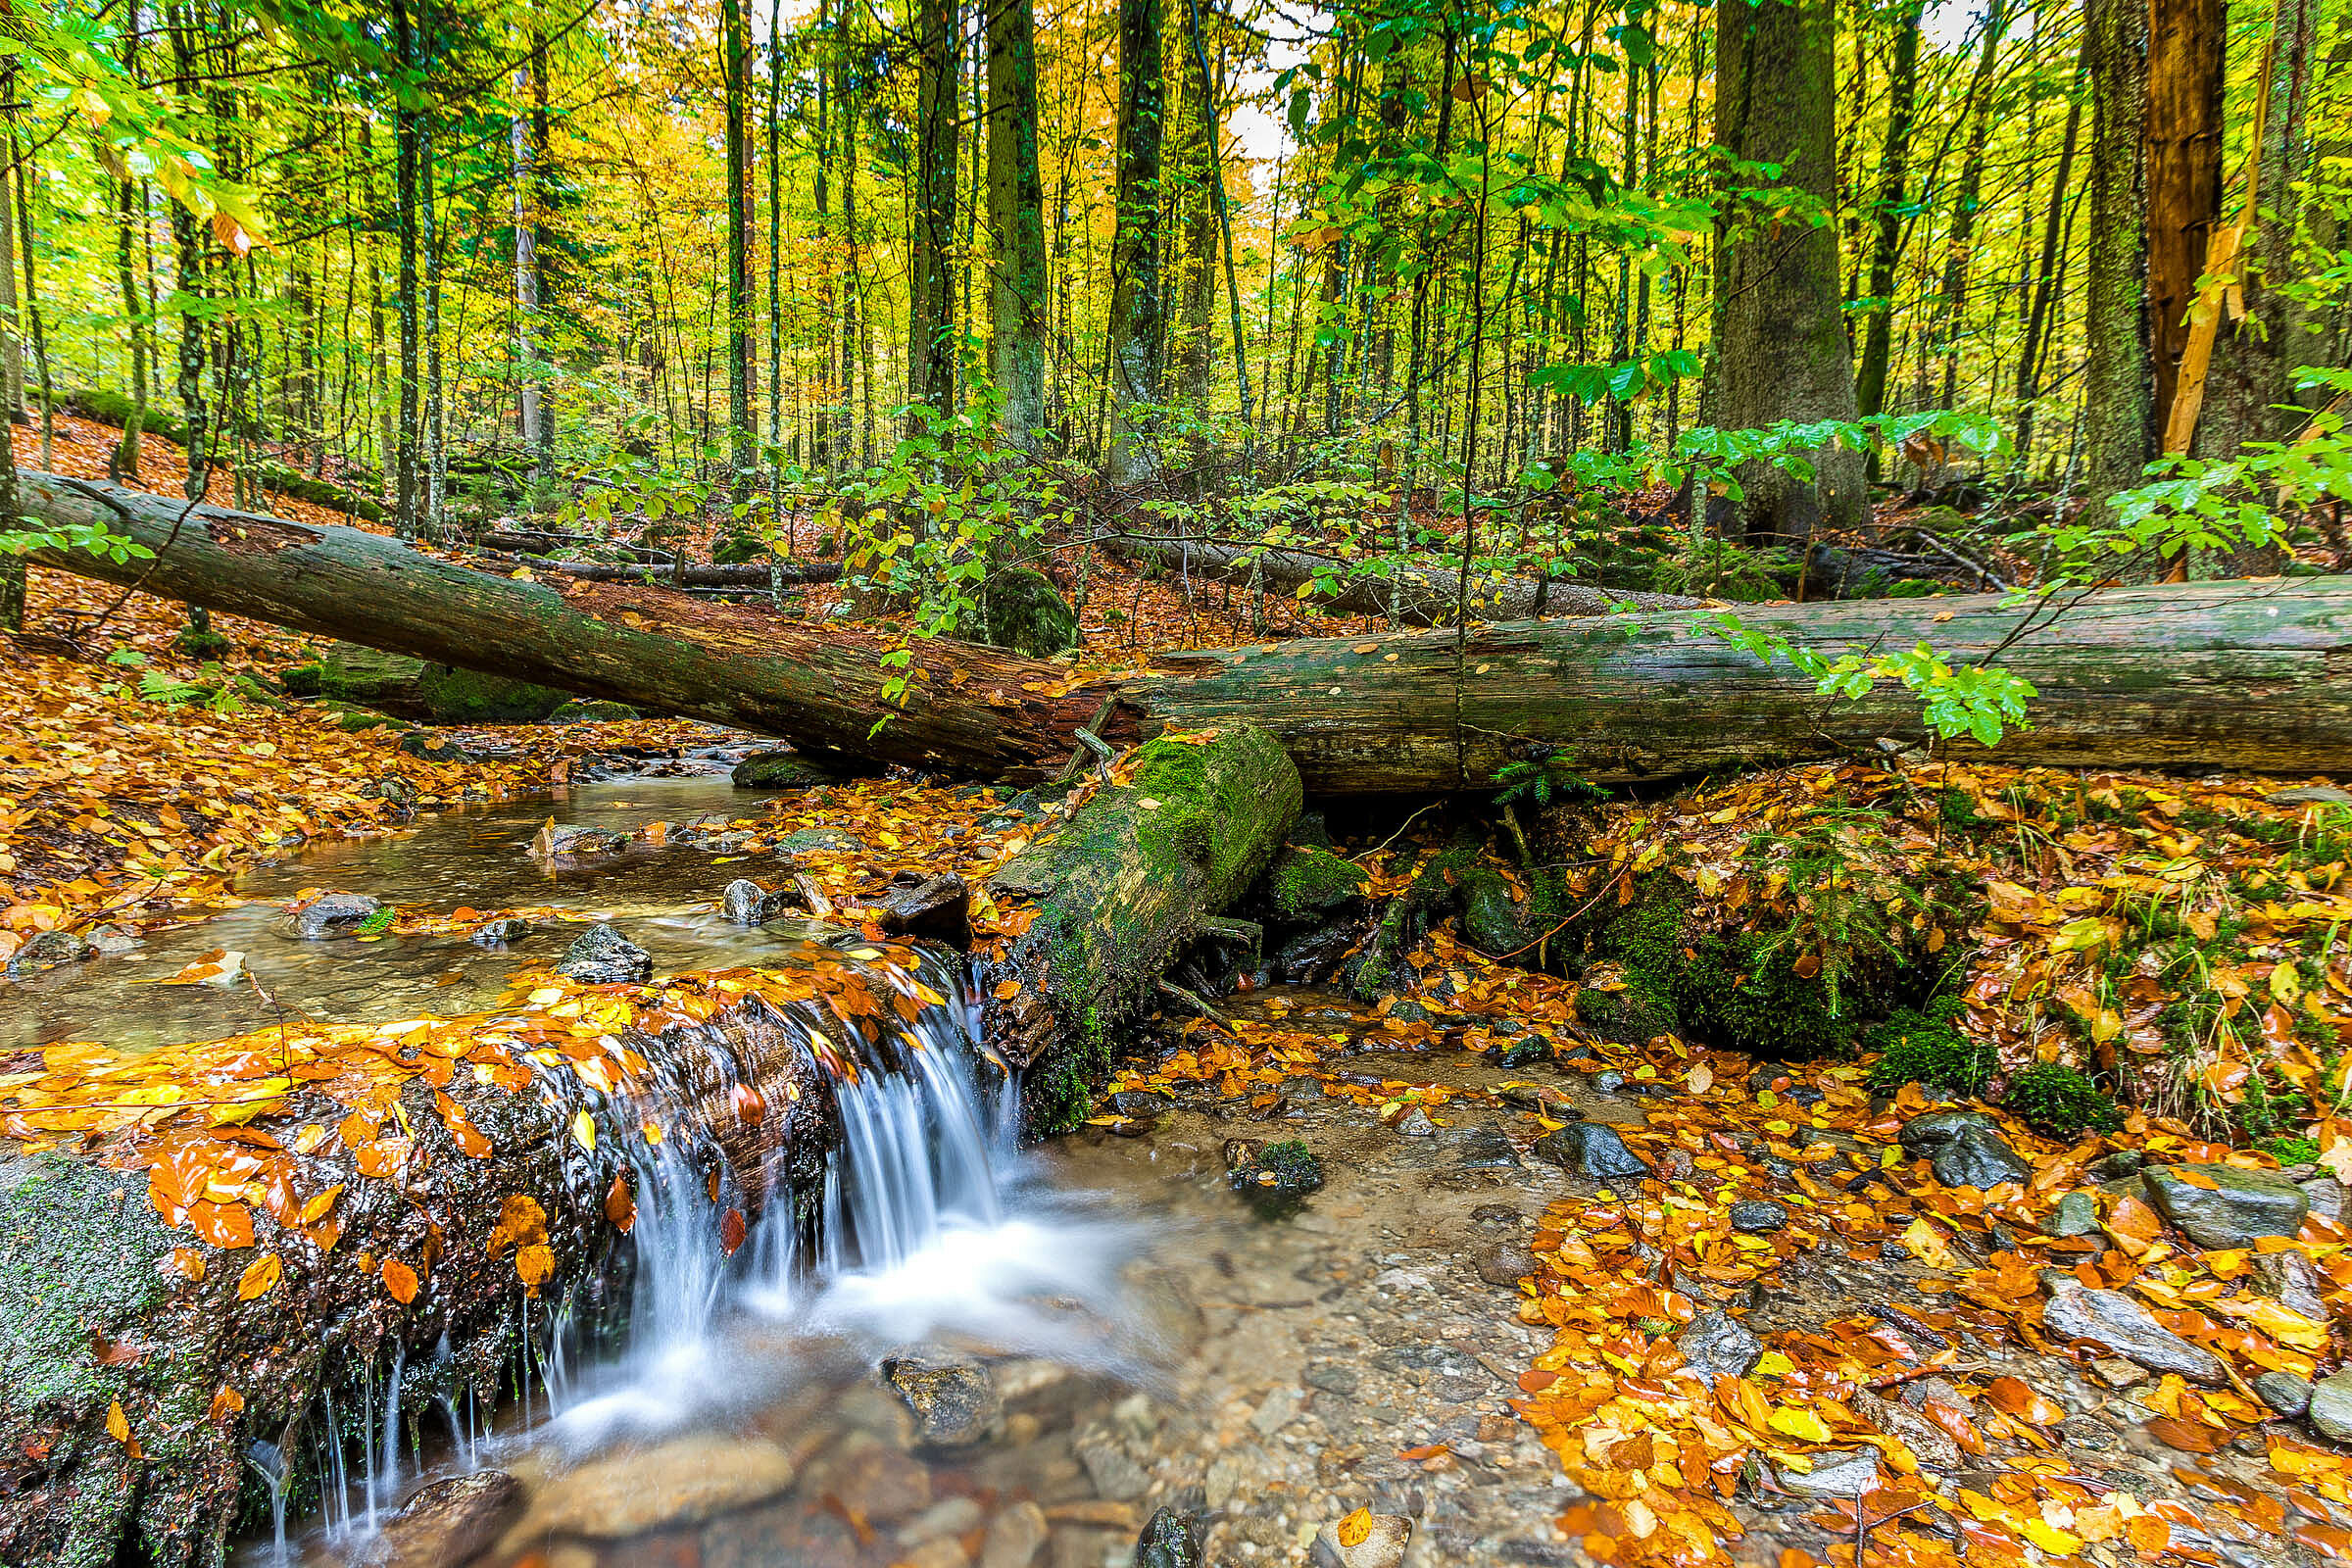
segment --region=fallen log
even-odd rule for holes
[[[1032,1133],[1067,1131],[1086,1115],[1090,1092],[1107,1073],[1116,1037],[1153,996],[1163,971],[1200,933],[1202,921],[1228,907],[1250,888],[1281,846],[1302,804],[1300,777],[1281,746],[1262,730],[1238,724],[1207,740],[1162,738],[1149,742],[1124,765],[1121,780],[1100,790],[1063,825],[1000,869],[989,881],[989,895],[1009,912],[1032,911],[1028,925],[1004,953],[975,964],[984,1045],[1025,1074],[1023,1101]]]
[[[1918,697],[1887,680],[1857,700],[1828,698],[1785,660],[1762,660],[1715,632],[1710,613],[1686,610],[1169,654],[1141,675],[1109,676],[945,640],[906,642],[887,632],[792,620],[758,607],[712,604],[647,584],[526,581],[468,570],[367,532],[194,508],[138,493],[21,470],[20,508],[55,525],[104,524],[159,553],[123,564],[84,552],[43,549],[35,562],[226,611],[447,663],[785,736],[801,748],[1022,781],[1059,773],[1084,727],[1120,746],[1167,732],[1256,725],[1288,751],[1309,794],[1486,791],[1514,762],[1605,784],[1837,757],[1928,738]],[[1827,653],[1902,651],[1924,640],[1956,667],[1989,657],[2037,687],[2030,729],[2008,733],[1997,757],[2012,763],[2317,772],[2352,767],[2352,579],[2317,577],[2108,590],[2067,605],[1984,596],[1741,608],[1742,624]],[[1987,756],[1972,742],[1952,742],[1952,756]]]
[[[1347,576],[1343,559],[1306,550],[1163,539],[1130,534],[1105,539],[1103,549],[1126,560],[1157,564],[1172,573],[1189,574],[1245,587],[1261,587],[1287,597],[1319,576],[1337,575],[1337,592],[1314,595],[1310,605],[1328,613],[1388,617],[1401,624],[1427,627],[1453,624],[1464,590],[1457,570],[1398,564],[1382,575]],[[1606,614],[1625,609],[1659,610],[1698,608],[1707,601],[1680,595],[1614,591],[1563,577],[1532,577],[1474,570],[1465,591],[1472,620],[1511,620]]]
[[[515,559],[534,571],[555,571],[586,581],[635,581],[649,578],[683,587],[724,587],[763,590],[773,584],[808,585],[839,581],[842,564],[831,561],[779,561],[769,564],[752,563],[731,564],[654,563],[590,563],[525,555]]]

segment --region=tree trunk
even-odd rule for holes
[[[1161,402],[1165,301],[1160,267],[1161,149],[1163,132],[1162,0],[1120,0],[1118,140],[1115,224],[1111,258],[1111,299],[1107,330],[1111,413],[1107,470],[1115,483],[1148,479],[1158,467],[1149,408]]]
[[[749,42],[741,0],[721,0],[727,195],[727,322],[730,471],[729,494],[738,505],[748,500],[758,468],[755,453],[756,430],[752,403],[751,328],[753,311],[750,280],[750,152],[746,109],[750,69]]]
[[[540,382],[534,368],[533,328],[539,309],[536,220],[531,138],[525,118],[517,113],[510,126],[515,322],[514,349],[518,398],[517,434],[526,451],[537,453],[541,444]],[[527,86],[532,73],[527,65],[518,73],[517,87]]]
[[[1837,233],[1825,213],[1779,218],[1733,210],[1730,189],[1749,176],[1728,176],[1715,233],[1716,271],[1712,407],[1716,426],[1729,430],[1764,427],[1782,420],[1851,420],[1856,414],[1850,348],[1842,316]],[[1749,5],[1748,0],[1719,0],[1715,141],[1734,160],[1781,162],[1787,171],[1775,189],[1834,211],[1836,173],[1832,144],[1835,116],[1834,12],[1829,0]],[[1804,540],[1819,526],[1856,526],[1866,514],[1861,455],[1828,448],[1815,454],[1816,477],[1805,481],[1764,463],[1750,464],[1738,474],[1745,499],[1719,498],[1709,513],[1725,537]]]
[[[915,134],[917,171],[911,199],[908,274],[909,306],[907,401],[944,415],[954,407],[956,374],[954,240],[956,232],[958,83],[961,60],[957,0],[920,0],[917,30],[918,77]]]
[[[1763,663],[1686,610],[1592,621],[1545,621],[1165,655],[1148,674],[1109,677],[942,640],[911,644],[903,699],[884,692],[903,672],[881,662],[897,636],[814,625],[637,584],[518,580],[470,570],[355,528],[307,526],[21,470],[19,508],[52,526],[102,523],[159,553],[122,564],[82,552],[40,552],[38,564],[435,662],[786,736],[812,749],[996,777],[1031,780],[1059,772],[1083,725],[1119,744],[1173,731],[1257,725],[1283,743],[1313,794],[1488,792],[1504,766],[1536,760],[1561,775],[1610,783],[1838,756],[1923,736],[1920,699],[1888,681],[1857,701],[1830,700],[1784,662]],[[2352,749],[2352,581],[2316,577],[2255,587],[2206,584],[2102,592],[2057,615],[1990,596],[1742,608],[1742,623],[1835,655],[1930,645],[1956,666],[1987,657],[2036,685],[2033,729],[2008,735],[1994,756],[2019,764],[2335,771]]]
[[[1978,62],[1967,96],[1968,132],[1960,176],[1953,203],[1930,350],[1943,360],[1941,406],[1949,410],[1956,404],[1959,340],[1966,328],[1966,306],[1973,266],[1974,231],[1979,212],[1991,115],[1993,74],[2007,21],[2006,0],[1991,0],[1984,22]]]
[[[2188,318],[2222,208],[2224,109],[2228,32],[2226,0],[2153,0],[2148,12],[2145,122],[2146,245],[2153,421],[2160,432],[2170,415],[2190,331]]]
[[[988,205],[996,260],[991,273],[992,360],[997,390],[1003,399],[1002,427],[1007,443],[1022,450],[1032,449],[1047,421],[1045,403],[1046,267],[1042,179],[1039,167],[1033,0],[983,0],[987,21],[987,144]]]
[[[399,386],[393,450],[388,456],[394,474],[394,529],[402,537],[415,537],[419,528],[418,424],[420,359],[417,249],[418,222],[416,112],[396,99],[393,130],[396,146],[398,263],[395,294],[399,335]],[[415,25],[405,0],[394,0],[393,13],[397,60],[403,79],[414,72],[416,55]]]
[[[1862,354],[1856,372],[1855,404],[1861,415],[1884,413],[1889,365],[1894,288],[1905,231],[1911,135],[1917,97],[1919,39],[1925,0],[1913,0],[1890,13],[1893,42],[1887,128],[1882,150],[1875,234],[1870,258],[1868,314]]]
[[[2079,140],[2088,50],[2086,36],[2082,65],[2079,65],[2070,93],[2060,154],[2044,218],[2040,248],[2019,359],[2015,383],[2019,408],[2015,458],[2020,472],[2027,470],[2033,446],[2036,402],[2040,395],[2039,367],[2059,280],[2061,240],[2066,224],[2066,202]]]
[[[2089,249],[2084,304],[2086,350],[2082,422],[2087,513],[2103,512],[2106,498],[2136,483],[2154,452],[2155,411],[2152,399],[2143,126],[2148,115],[2148,7],[2139,0],[2086,0],[2084,51],[2091,93],[2091,132],[2089,142]]]
[[[1042,839],[992,876],[988,891],[1006,910],[1034,907],[1035,917],[1006,953],[975,965],[984,1044],[1025,1074],[1024,1102],[1032,1134],[1067,1131],[1086,1116],[1090,1093],[1110,1069],[1112,1042],[1125,1024],[1153,1004],[1155,981],[1198,934],[1200,919],[1221,912],[1250,888],[1282,844],[1303,801],[1299,773],[1277,739],[1243,723],[1202,744],[1171,738],[1152,741],[1121,768],[1121,780],[1099,791],[1061,830]]]

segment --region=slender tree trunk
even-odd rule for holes
[[[2179,387],[2180,363],[2190,336],[2188,317],[2222,207],[2228,5],[2225,0],[2151,0],[2145,48],[2144,156],[2147,311],[2153,421],[2159,432],[2168,418]]]
[[[210,412],[206,399],[205,370],[210,356],[201,305],[207,288],[201,229],[186,204],[174,201],[171,209],[176,255],[175,294],[181,309],[176,390],[185,430],[184,448],[186,466],[184,493],[188,500],[201,500],[206,493],[212,458]],[[196,70],[196,52],[186,12],[176,8],[169,16],[174,69],[181,80],[193,79]]]
[[[1993,74],[2007,22],[2006,0],[1990,0],[1983,27],[1979,58],[1967,96],[1968,136],[1947,233],[1945,262],[1937,296],[1931,351],[1941,357],[1943,369],[1941,404],[1948,409],[1955,404],[1959,340],[1965,329],[1965,316],[1990,122]]]
[[[39,171],[29,154],[19,154],[12,114],[8,140],[14,173],[15,216],[21,246],[25,315],[41,401],[39,454],[44,467],[54,465],[55,398],[48,348],[37,285],[30,209],[30,191]]]
[[[1863,346],[1855,376],[1855,403],[1864,416],[1885,412],[1894,296],[1900,255],[1908,227],[1906,214],[1912,130],[1917,99],[1918,58],[1924,0],[1913,0],[1892,12],[1893,44],[1887,127],[1882,151],[1875,233],[1869,264],[1869,300]]]
[[[727,194],[727,321],[730,474],[729,493],[739,506],[749,499],[758,468],[755,451],[757,429],[752,402],[751,337],[753,306],[750,278],[750,152],[747,112],[751,45],[741,0],[721,0],[722,75],[724,96]]]
[[[1245,432],[1245,453],[1250,453],[1249,427],[1252,418],[1251,395],[1228,197],[1220,144],[1217,95],[1201,29],[1198,0],[1187,0],[1191,43],[1200,80],[1203,148],[1207,162],[1205,175],[1224,260],[1239,406]]]
[[[551,172],[550,148],[549,58],[545,36],[534,28],[530,56],[532,110],[530,115],[535,223],[544,221],[546,214],[537,207],[537,196]],[[553,487],[556,476],[556,408],[551,380],[539,386],[540,414],[533,468],[541,485]],[[542,307],[547,297],[545,259],[536,231],[531,255],[533,309]],[[545,341],[537,345],[543,364],[550,358]]]
[[[2059,158],[2043,220],[2039,256],[2034,275],[2031,303],[2020,347],[2015,385],[2018,404],[2018,423],[2015,449],[2018,471],[2029,469],[2037,401],[2040,394],[2039,369],[2042,347],[2060,278],[2061,238],[2066,226],[2067,203],[2085,95],[2088,41],[2086,36],[2082,64],[2079,64],[2070,92]]]
[[[401,101],[408,80],[416,72],[417,53],[415,24],[406,0],[393,0],[393,15],[398,72],[393,114],[396,154],[398,261],[395,296],[399,334],[399,365],[396,420],[390,457],[394,477],[394,529],[402,538],[416,537],[421,524],[418,463],[421,316],[418,283],[418,231],[420,226],[416,112]]]
[[[1033,0],[982,0],[987,20],[987,157],[989,220],[994,241],[990,292],[993,373],[1003,403],[1002,427],[1007,443],[1031,449],[1046,424],[1045,380],[1046,266],[1042,180],[1038,159],[1037,99]]]
[[[2086,351],[2082,421],[2083,469],[2089,509],[2102,510],[2107,497],[2135,483],[2154,452],[2155,414],[2152,392],[2143,149],[2148,101],[2148,10],[2140,0],[2086,0],[2084,48],[2091,94],[2088,189],[2090,237],[2083,308]]]
[[[1115,225],[1111,259],[1111,302],[1108,321],[1111,417],[1108,469],[1114,482],[1131,482],[1152,476],[1159,466],[1147,409],[1162,401],[1164,299],[1160,263],[1161,155],[1165,94],[1162,68],[1162,0],[1120,0],[1118,136]]]
[[[526,451],[536,454],[541,446],[540,379],[535,367],[533,328],[539,308],[536,220],[536,194],[529,128],[525,118],[519,114],[511,122],[510,132],[514,233],[514,278],[515,305],[514,358],[518,389],[518,435]],[[527,87],[531,74],[527,65],[517,74],[517,89]]]
[[[783,526],[782,491],[784,463],[782,451],[783,352],[781,104],[784,71],[781,0],[771,0],[765,130],[768,209],[768,420],[770,514]],[[826,211],[825,172],[833,154],[826,111],[828,78],[821,62],[816,71],[819,92],[816,191],[820,321],[832,319],[832,256]],[[821,406],[810,456],[821,469],[830,473],[831,444],[827,436],[831,379],[828,367],[831,345],[828,339],[820,348],[816,376]],[[787,526],[782,533],[788,551],[791,537]],[[820,32],[824,32],[824,8],[820,3]]]
[[[1827,221],[1762,220],[1733,208],[1729,176],[1715,229],[1715,331],[1710,392],[1715,423],[1731,430],[1767,426],[1781,420],[1853,419],[1856,410],[1850,346],[1842,317],[1836,229]],[[1778,161],[1786,168],[1780,188],[1830,205],[1835,179],[1832,143],[1835,97],[1832,0],[1802,0],[1752,6],[1745,0],[1718,0],[1716,144],[1735,160]],[[1851,526],[1864,516],[1863,464],[1857,454],[1825,448],[1814,456],[1815,475],[1807,480],[1758,462],[1740,471],[1743,498],[1721,497],[1709,512],[1725,537],[1808,539],[1818,525]]]
[[[956,214],[957,117],[962,57],[958,0],[919,0],[917,30],[918,73],[915,135],[917,169],[910,209],[908,283],[909,296],[908,401],[944,415],[953,408],[956,360],[955,301],[956,278],[953,256]]]

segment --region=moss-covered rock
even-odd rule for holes
[[[979,597],[978,641],[1037,658],[1046,658],[1077,648],[1080,639],[1076,617],[1067,602],[1043,573],[1027,566],[1011,566],[991,573]]]
[[[637,710],[625,704],[605,700],[572,698],[563,702],[547,715],[549,723],[565,723],[632,720],[642,716]]]
[[[532,721],[544,718],[567,700],[566,694],[524,681],[435,663],[346,643],[334,644],[316,665],[316,694],[328,699],[356,704],[397,716],[444,725]]]
[[[841,783],[847,775],[833,766],[796,751],[780,750],[754,754],[738,762],[730,775],[736,788],[760,789],[799,789]]]
[[[1370,875],[1353,862],[1326,849],[1286,845],[1268,868],[1260,898],[1268,913],[1279,922],[1296,925],[1316,923],[1339,916],[1361,903]]]
[[[1870,1086],[1880,1093],[1892,1093],[1913,1082],[1951,1095],[1972,1096],[1983,1094],[1996,1066],[1996,1054],[1990,1043],[1970,1037],[1959,1023],[1966,1009],[1957,997],[1940,997],[1918,1008],[1898,1007],[1861,1036],[1861,1050],[1878,1054],[1871,1071]]]
[[[2036,1130],[2052,1137],[2068,1138],[2086,1130],[2113,1131],[2122,1125],[2122,1116],[2113,1098],[2080,1070],[2053,1062],[2037,1062],[2015,1075],[2001,1095],[2001,1104]]]

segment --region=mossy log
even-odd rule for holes
[[[1107,1072],[1119,1033],[1152,1001],[1160,976],[1198,935],[1200,921],[1227,908],[1255,883],[1282,843],[1303,801],[1299,776],[1279,743],[1262,730],[1237,725],[1204,742],[1161,738],[1144,745],[1133,759],[1126,781],[1102,788],[1064,824],[999,870],[989,883],[989,895],[1009,911],[1031,910],[1032,920],[1004,954],[975,965],[985,1045],[1026,1075],[1024,1098],[1031,1132],[1064,1131],[1086,1115],[1090,1095]]]
[[[315,665],[298,666],[281,676],[289,693],[344,701],[399,717],[445,725],[528,721],[546,718],[567,700],[562,691],[472,669],[463,669],[342,642],[329,649]]]
[[[1401,624],[1425,627],[1453,624],[1464,591],[1458,569],[1403,565],[1385,575],[1350,576],[1347,561],[1309,551],[1212,542],[1177,541],[1131,535],[1106,540],[1105,549],[1131,561],[1155,564],[1169,571],[1290,596],[1317,577],[1333,579],[1334,592],[1316,594],[1304,602],[1327,613],[1386,617]],[[1705,601],[1681,595],[1610,590],[1567,577],[1540,577],[1473,570],[1466,592],[1473,621],[1599,615],[1622,609],[1658,610],[1697,608]]]
[[[414,1139],[391,1175],[366,1175],[338,1137],[297,1156],[300,1127],[337,1124],[346,1108],[318,1092],[301,1092],[246,1130],[283,1150],[295,1205],[342,1186],[323,1213],[341,1229],[322,1250],[322,1225],[286,1226],[251,1202],[252,1247],[217,1250],[158,1212],[143,1160],[46,1153],[0,1155],[0,1450],[9,1454],[10,1486],[0,1490],[0,1563],[65,1568],[216,1568],[258,1476],[247,1452],[258,1442],[300,1455],[321,1446],[318,1395],[331,1392],[346,1417],[360,1407],[359,1383],[404,1361],[403,1409],[422,1414],[469,1389],[494,1403],[516,1364],[524,1323],[541,1329],[550,1307],[530,1304],[512,1245],[493,1250],[491,1234],[511,1194],[531,1198],[544,1213],[555,1271],[536,1293],[549,1303],[592,1283],[619,1235],[606,1201],[635,1137],[630,1108],[551,1074],[514,1093],[457,1071],[443,1092],[490,1146],[480,1158],[465,1153],[425,1078],[407,1083],[399,1109]],[[756,1215],[789,1194],[800,1224],[818,1196],[839,1121],[830,1082],[800,1038],[752,998],[680,1041],[629,1032],[681,1106],[666,1134],[721,1178],[708,1217],[715,1232],[729,1203]],[[421,1281],[411,1302],[399,1301],[383,1277],[385,1260],[399,1260]],[[283,1276],[249,1300],[239,1287],[265,1255],[276,1257]],[[747,1121],[736,1081],[759,1087],[762,1108]],[[572,1125],[583,1107],[599,1124],[592,1149]]]
[[[1838,757],[1926,738],[1920,699],[1891,680],[1854,701],[1828,698],[1785,660],[1762,660],[1715,631],[1706,612],[1685,610],[1169,654],[1143,675],[1106,676],[968,645],[809,623],[639,584],[519,581],[441,562],[375,534],[197,508],[151,496],[20,469],[20,508],[53,524],[104,524],[161,553],[122,564],[80,551],[39,551],[38,563],[302,629],[622,702],[784,735],[801,748],[1019,781],[1057,774],[1083,726],[1122,746],[1172,730],[1258,726],[1288,751],[1310,794],[1485,792],[1514,762],[1607,784]],[[1744,609],[1743,624],[1824,652],[1888,653],[1925,641],[1956,667],[1988,658],[2036,686],[2030,730],[2011,730],[1994,756],[2019,764],[2326,772],[2352,765],[2352,579],[2329,577],[2113,589],[2062,606],[1980,596]],[[1984,748],[1954,742],[1952,756],[1984,757]]]

